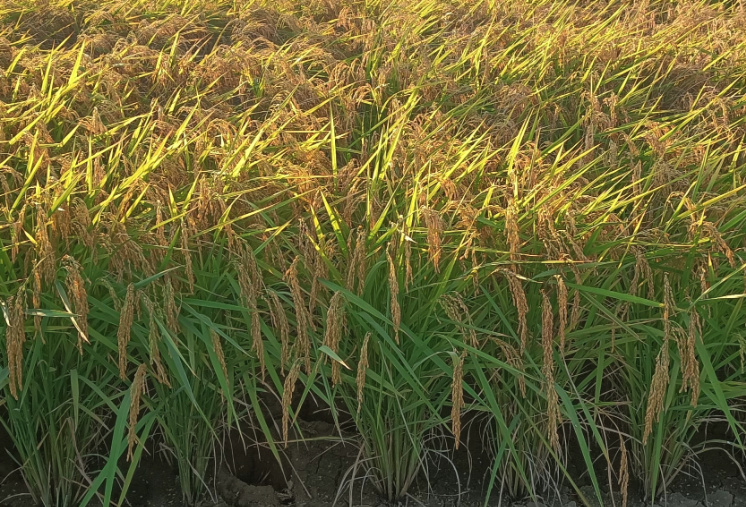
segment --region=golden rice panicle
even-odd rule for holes
[[[290,346],[289,342],[290,330],[289,322],[281,301],[276,292],[272,291],[268,291],[269,301],[270,315],[273,327],[279,334],[281,346],[281,373],[284,374],[284,370],[290,355]]]
[[[684,366],[682,387],[682,391],[691,390],[691,403],[692,407],[697,407],[700,390],[700,385],[699,381],[700,373],[700,369],[698,360],[696,356],[696,341],[698,336],[702,337],[702,327],[700,317],[695,307],[692,306],[689,317],[689,323],[687,335],[686,346],[684,353],[687,362],[681,361]]]
[[[429,207],[423,206],[421,209],[421,215],[425,223],[427,231],[427,237],[429,256],[436,272],[440,271],[439,265],[442,254],[442,237],[445,226],[439,213]]]
[[[72,219],[71,223],[80,242],[90,249],[95,249],[94,237],[89,231],[92,222],[89,213],[88,208],[83,200],[79,198],[74,198],[71,204],[71,209]]]
[[[455,448],[459,449],[461,429],[461,414],[464,405],[463,392],[463,366],[466,350],[461,355],[453,354],[454,359],[452,389],[452,408],[451,412],[452,430],[455,441]]]
[[[166,274],[164,278],[163,296],[164,302],[164,311],[168,328],[175,336],[178,335],[179,327],[178,321],[179,309],[178,305],[176,303],[173,284],[170,275]]]
[[[408,291],[410,284],[414,281],[412,265],[411,261],[412,251],[412,245],[413,241],[409,234],[408,228],[405,224],[404,243],[404,250],[405,272],[404,283],[405,291]],[[477,272],[475,269],[475,273]]]
[[[121,379],[126,379],[127,365],[127,350],[130,339],[131,332],[131,328],[133,324],[135,311],[137,304],[136,298],[137,294],[134,284],[128,284],[127,291],[124,303],[120,313],[120,319],[117,334],[119,361],[119,371]]]
[[[243,261],[246,266],[253,285],[258,291],[263,289],[264,285],[264,281],[257,264],[256,258],[252,249],[249,245],[246,245],[243,256]]]
[[[505,211],[505,228],[506,240],[509,249],[511,261],[518,261],[520,258],[520,251],[521,247],[520,232],[518,220],[518,211],[512,199]]]
[[[189,289],[189,293],[194,293],[195,281],[195,277],[193,269],[193,265],[189,243],[189,236],[190,232],[187,220],[183,220],[181,228],[181,247],[184,260],[185,273],[188,281]]]
[[[648,405],[646,411],[643,444],[645,445],[653,429],[653,424],[658,421],[659,417],[663,410],[664,399],[669,383],[669,359],[668,342],[664,341],[663,347],[659,353],[656,360],[656,366],[648,398]]]
[[[548,432],[548,437],[553,449],[559,449],[559,434],[558,430],[560,422],[560,417],[558,397],[554,384],[553,332],[554,322],[552,305],[549,297],[546,291],[542,289],[542,337],[543,359],[542,372],[545,378],[545,385],[547,400]]]
[[[526,317],[529,311],[527,299],[521,283],[515,273],[510,271],[505,270],[504,273],[508,281],[513,301],[517,311],[518,319],[518,333],[520,340],[520,355],[523,356],[527,347],[528,337],[528,329]]]
[[[127,461],[130,461],[133,455],[133,450],[138,441],[136,430],[140,409],[141,396],[145,391],[146,363],[141,363],[138,367],[133,381],[130,388],[129,426],[128,437],[128,446]]]
[[[386,255],[389,268],[389,274],[388,278],[390,293],[390,301],[392,320],[394,326],[395,340],[397,344],[400,344],[399,335],[401,323],[401,310],[398,299],[399,293],[399,283],[397,277],[396,267],[391,255],[387,248]]]
[[[112,306],[118,313],[121,309],[121,302],[117,294],[115,289],[111,283],[107,278],[101,278],[100,280],[101,282],[107,290],[112,301]],[[164,275],[167,277],[169,275]]]
[[[55,253],[47,231],[47,226],[44,221],[46,218],[46,211],[39,205],[36,215],[39,222],[36,234],[36,246],[38,261],[37,269],[41,269],[40,270],[44,283],[50,283],[56,278],[56,262]]]
[[[542,338],[543,360],[543,367],[545,376],[549,376],[554,369],[553,348],[553,339],[554,315],[552,305],[547,290],[541,290],[542,300]]]
[[[33,286],[32,303],[34,308],[37,309],[41,308],[41,295],[43,290],[42,285],[42,277],[41,272],[37,267],[33,273],[34,279]],[[41,335],[42,330],[41,329],[42,317],[39,315],[34,315],[34,326],[36,335]]]
[[[309,318],[303,295],[298,277],[298,266],[300,258],[296,257],[284,276],[284,277],[290,288],[296,316],[297,324],[297,334],[296,343],[298,350],[299,357],[304,360],[306,373],[309,374],[311,369],[310,352],[310,339],[308,334]]]
[[[11,236],[11,261],[14,263],[19,252],[19,248],[21,243],[20,239],[24,234],[24,221],[27,207],[25,203],[22,207],[16,220],[12,225],[10,230]]]
[[[671,314],[676,310],[676,305],[673,297],[673,293],[667,272],[664,276],[664,312],[663,316],[664,330],[664,340],[667,341],[671,338]]]
[[[220,364],[221,370],[227,383],[229,379],[228,372],[224,352],[220,338],[219,334],[213,329],[210,329],[210,335],[213,348],[218,358]]]
[[[18,400],[18,392],[22,389],[23,383],[23,349],[26,338],[24,326],[25,306],[24,302],[25,296],[22,292],[23,288],[21,286],[16,297],[11,296],[7,299],[6,308],[7,315],[6,344],[6,350],[8,359],[9,379],[9,383],[11,394],[14,399]]]
[[[349,249],[351,253],[347,272],[346,283],[347,289],[361,295],[364,289],[366,273],[366,268],[365,263],[367,255],[366,248],[366,233],[362,227],[358,227],[354,244],[354,248]]]
[[[655,288],[652,270],[643,249],[639,248],[634,250],[636,259],[635,272],[637,276],[637,280],[639,280],[639,274],[642,274],[643,281],[647,283],[647,298],[653,300],[655,297]],[[635,283],[635,293],[637,288]]]
[[[328,347],[335,353],[339,355],[339,345],[345,325],[344,298],[341,292],[337,291],[332,297],[327,314],[326,330],[324,340],[324,345]],[[334,386],[338,385],[341,381],[341,366],[338,361],[332,359],[332,382]]]
[[[252,348],[256,353],[260,364],[260,369],[262,377],[262,381],[264,381],[266,372],[264,345],[261,329],[261,318],[258,309],[255,304],[252,310],[251,322]]]
[[[246,254],[242,263],[238,263],[237,268],[239,288],[241,293],[241,298],[244,305],[251,314],[251,325],[252,349],[256,352],[260,365],[260,369],[263,379],[265,378],[266,370],[264,348],[261,329],[261,319],[258,308],[257,301],[258,294],[257,289],[257,283],[262,283],[252,254]]]
[[[161,336],[159,327],[157,321],[157,313],[155,305],[150,298],[145,297],[145,305],[149,315],[148,327],[149,333],[149,342],[150,364],[155,370],[155,376],[159,383],[170,387],[170,382],[164,368],[161,358],[159,345]]]
[[[301,361],[296,360],[285,379],[283,387],[282,408],[283,413],[282,420],[282,432],[284,443],[287,448],[289,438],[290,412],[290,407],[292,403],[295,387],[300,374]]]
[[[558,287],[559,322],[560,353],[564,356],[566,337],[566,330],[568,323],[568,293],[564,278],[560,275],[556,275]]]
[[[620,445],[621,455],[619,475],[619,483],[622,500],[622,507],[626,507],[628,503],[628,498],[629,480],[630,476],[629,471],[628,455],[624,439],[620,433]]]
[[[580,291],[576,289],[574,292],[570,320],[569,329],[572,330],[576,329],[580,321],[582,308]],[[583,280],[579,270],[575,265],[571,265],[571,269],[573,272],[576,285],[583,285]]]
[[[70,256],[66,255],[63,259],[63,265],[67,273],[66,280],[66,285],[68,292],[68,296],[73,306],[73,310],[77,316],[76,318],[78,334],[78,346],[79,352],[82,356],[83,350],[83,342],[89,343],[88,334],[88,314],[89,310],[87,294],[84,281],[81,274],[81,266]]]
[[[319,278],[324,277],[326,270],[326,266],[319,252],[313,242],[310,229],[304,220],[300,220],[299,229],[299,249],[302,255],[306,268],[312,277],[311,289],[309,294],[308,305],[308,322],[311,327],[315,329],[315,324],[313,319],[313,315],[316,307],[316,302],[320,285]]]
[[[670,380],[669,371],[670,360],[669,341],[671,338],[671,326],[670,319],[671,313],[675,308],[671,288],[667,272],[664,279],[664,311],[663,315],[664,325],[664,336],[662,346],[656,360],[656,366],[651,385],[648,398],[648,405],[646,411],[644,432],[643,437],[643,444],[646,444],[648,438],[653,430],[653,426],[659,419],[660,415],[664,409],[664,400]]]
[[[464,338],[464,342],[474,347],[479,347],[475,329],[473,329],[471,316],[468,308],[459,294],[454,292],[450,294],[443,294],[439,299],[441,306],[445,311],[450,320],[455,322],[462,332]],[[464,319],[468,324],[468,326],[464,324]]]
[[[365,335],[361,349],[359,362],[357,368],[356,378],[357,396],[358,405],[357,412],[358,416],[360,414],[364,397],[364,390],[366,379],[367,370],[369,362],[368,357],[368,350],[371,333],[369,332]]]

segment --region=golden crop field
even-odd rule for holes
[[[279,461],[290,441],[304,440],[297,412],[310,398],[323,405],[334,422],[349,421],[361,455],[357,466],[385,502],[403,501],[433,455],[465,446],[467,427],[479,427],[489,459],[483,503],[543,498],[562,482],[587,506],[611,490],[623,503],[657,501],[679,475],[695,470],[702,452],[716,448],[743,464],[746,396],[746,7],[742,1],[656,0],[235,0],[6,0],[0,4],[0,318],[0,417],[32,502],[47,507],[123,504],[140,460],[156,447],[167,449],[177,468],[183,502],[190,507],[209,497],[231,430],[266,447]],[[583,478],[571,471],[570,461],[582,464]],[[279,414],[266,409],[267,400],[277,400]]]

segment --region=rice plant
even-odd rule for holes
[[[393,503],[411,495],[414,481],[427,472],[432,432],[450,435],[454,447],[461,445],[462,419],[486,421],[491,464],[485,500],[543,498],[564,482],[586,503],[580,481],[589,480],[599,501],[605,488],[654,501],[718,439],[698,439],[714,420],[727,426],[730,453],[743,448],[746,262],[746,78],[743,6],[736,2],[667,2],[394,0],[229,1],[11,0],[0,6],[0,256],[2,422],[15,444],[15,457],[34,501],[46,506],[87,505],[95,498],[121,504],[153,435],[162,435],[177,461],[184,500],[191,505],[212,490],[210,472],[220,465],[224,432],[250,420],[279,459],[279,446],[301,438],[296,404],[311,395],[326,402],[337,421],[351,416],[362,451],[360,464],[383,498]],[[282,400],[282,415],[274,422],[262,408],[261,391]],[[583,462],[583,478],[570,473],[569,461]]]

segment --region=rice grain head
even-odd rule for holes
[[[210,329],[210,335],[213,348],[218,358],[219,363],[223,374],[225,379],[229,384],[229,379],[227,367],[224,352],[220,338],[219,334],[213,329]]]
[[[542,372],[545,378],[545,385],[547,400],[548,434],[549,442],[556,451],[559,447],[559,435],[558,430],[560,422],[559,402],[557,393],[554,384],[554,380],[553,335],[554,319],[551,301],[546,290],[542,290],[542,341],[543,357]]]
[[[174,336],[178,336],[179,332],[179,325],[178,321],[179,309],[175,299],[174,289],[170,275],[167,274],[164,278],[163,296],[164,302],[164,310],[168,329],[172,332]]]
[[[324,340],[324,345],[328,347],[335,353],[339,355],[339,345],[345,325],[345,312],[344,308],[345,300],[343,294],[337,290],[332,297],[327,314],[326,328]],[[334,386],[338,385],[341,381],[341,366],[338,361],[332,359],[332,382]]]
[[[161,337],[157,319],[157,310],[155,305],[150,298],[145,297],[145,304],[149,317],[148,327],[149,333],[149,337],[150,364],[154,369],[155,375],[158,382],[164,385],[171,386],[170,382],[164,368],[161,358],[159,345]]]
[[[88,313],[89,311],[88,300],[84,281],[81,274],[82,267],[70,255],[66,255],[62,261],[64,267],[67,273],[66,280],[66,285],[69,297],[73,306],[73,310],[77,316],[76,318],[78,334],[78,348],[81,356],[83,353],[83,342],[89,343],[88,334]]]
[[[452,430],[455,441],[455,448],[459,449],[461,429],[461,412],[464,406],[463,391],[463,364],[466,352],[465,349],[461,355],[456,354],[454,350],[453,359],[454,363],[453,370],[452,393],[452,408],[451,412]]]
[[[445,227],[442,218],[438,212],[424,205],[421,209],[421,215],[425,223],[427,231],[427,236],[429,256],[436,272],[439,273],[440,269],[439,265],[442,254],[442,237]]]
[[[289,341],[290,335],[290,326],[284,309],[281,301],[277,293],[273,291],[267,291],[269,299],[268,304],[270,311],[270,316],[273,327],[279,335],[281,346],[281,373],[284,374],[284,370],[290,356],[290,345]]]
[[[695,307],[692,306],[689,317],[689,323],[686,344],[686,348],[683,355],[687,356],[686,362],[683,361],[682,384],[681,391],[691,390],[691,402],[692,407],[696,408],[698,403],[698,399],[700,392],[700,385],[699,381],[700,373],[700,369],[698,360],[696,356],[696,341],[698,336],[702,337],[702,329],[701,320]]]
[[[296,257],[284,276],[284,277],[290,288],[297,320],[297,335],[296,342],[299,356],[304,360],[306,373],[310,374],[311,367],[310,354],[310,339],[308,333],[309,323],[309,319],[305,302],[298,277],[298,266],[300,258]]]
[[[136,297],[136,290],[134,284],[128,284],[125,300],[120,315],[119,325],[117,333],[119,360],[119,373],[122,380],[126,380],[127,362],[127,350],[130,339],[131,331],[134,319],[135,308],[137,304]]]
[[[405,222],[403,233],[404,235],[404,242],[403,240],[404,248],[405,270],[404,285],[405,291],[408,291],[409,286],[413,281],[413,272],[411,263],[412,247],[412,241],[409,232],[408,227]]]
[[[669,345],[669,341],[671,337],[671,330],[670,315],[674,307],[672,300],[672,293],[667,272],[664,278],[664,336],[662,346],[656,360],[656,366],[652,381],[648,399],[648,405],[646,410],[645,423],[643,438],[643,445],[647,444],[648,439],[653,430],[653,426],[658,420],[664,408],[664,398],[667,391],[670,379],[669,372],[670,358]]]
[[[365,235],[362,227],[358,227],[358,230],[354,240],[354,246],[351,244],[347,246],[350,253],[349,262],[347,269],[346,284],[347,289],[360,295],[363,289],[365,272],[364,267],[366,254],[365,249]],[[361,277],[360,269],[361,263],[363,266],[363,272]],[[351,232],[350,239],[354,238]]]
[[[194,293],[195,282],[195,278],[190,248],[189,245],[189,236],[190,232],[187,221],[183,219],[181,227],[181,247],[184,260],[185,273],[188,281],[190,294]]]
[[[401,323],[401,309],[399,305],[398,294],[399,296],[399,283],[397,277],[396,267],[388,249],[387,248],[386,253],[389,269],[389,275],[388,277],[390,293],[390,301],[392,320],[394,326],[395,340],[397,344],[400,344],[399,335]]]
[[[521,283],[515,273],[507,270],[502,270],[508,281],[515,308],[516,308],[518,319],[518,333],[520,340],[520,355],[523,356],[527,347],[528,337],[527,315],[529,310],[527,299]]]
[[[285,379],[283,387],[282,408],[283,413],[282,420],[282,429],[283,439],[287,449],[289,437],[290,413],[290,407],[292,403],[294,390],[299,377],[301,364],[301,360],[296,360]]]
[[[357,414],[359,416],[361,411],[363,400],[364,402],[364,390],[368,365],[368,350],[371,333],[366,333],[360,353],[360,359],[357,368],[356,378],[357,396],[358,405]]]
[[[630,476],[629,472],[628,455],[625,443],[621,433],[620,435],[620,441],[621,457],[619,475],[619,484],[622,497],[622,507],[626,507],[628,503],[628,498],[629,480]]]
[[[564,355],[566,338],[566,330],[568,323],[568,292],[565,284],[564,279],[561,275],[556,275],[558,287],[559,322],[560,355]]]
[[[145,390],[146,363],[141,363],[138,367],[133,381],[130,388],[129,426],[128,437],[128,446],[127,461],[130,461],[133,455],[133,450],[138,441],[136,430],[140,409],[141,397]]]
[[[514,202],[511,201],[505,211],[505,229],[506,239],[510,254],[511,261],[518,261],[520,258],[521,243],[520,236],[520,231],[518,219],[518,212]]]
[[[33,274],[34,278],[32,300],[33,307],[37,309],[41,308],[41,296],[43,291],[42,282],[42,275],[38,265],[34,270]],[[41,335],[42,331],[41,327],[42,319],[41,315],[34,315],[34,326],[36,335]]]
[[[36,246],[38,262],[38,269],[40,269],[43,281],[48,284],[52,282],[56,276],[56,258],[54,249],[50,241],[47,229],[47,225],[43,221],[46,217],[46,211],[40,206],[36,215],[40,222],[38,225],[36,236]]]
[[[457,324],[463,334],[464,342],[478,349],[479,345],[469,310],[459,293],[454,292],[444,294],[438,299],[441,306],[445,311],[448,317]]]
[[[23,382],[23,350],[26,337],[24,326],[24,318],[25,310],[23,290],[21,286],[16,297],[11,296],[7,299],[6,308],[7,315],[6,344],[6,350],[8,359],[9,379],[9,385],[11,393],[14,399],[18,400],[18,392],[22,390]]]

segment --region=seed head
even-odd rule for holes
[[[439,264],[442,254],[442,236],[445,226],[439,213],[430,208],[423,206],[420,211],[427,230],[427,237],[430,261],[432,261],[435,271],[439,273]]]
[[[358,364],[356,377],[357,395],[358,404],[357,413],[359,416],[364,398],[364,389],[368,364],[368,351],[369,341],[371,334],[369,331],[365,336],[360,354],[360,359]]]
[[[345,324],[344,297],[341,292],[337,291],[332,297],[327,314],[326,330],[324,341],[324,345],[330,348],[333,352],[338,354],[339,350],[339,344]],[[339,361],[332,361],[332,382],[334,386],[338,385],[341,381],[341,373]]]
[[[461,412],[464,406],[463,391],[463,364],[466,350],[460,355],[454,354],[453,378],[452,385],[452,408],[451,413],[452,427],[452,431],[455,441],[455,448],[459,449],[461,429]]]
[[[396,343],[399,344],[399,334],[401,323],[401,310],[398,299],[399,291],[399,283],[397,277],[396,267],[391,255],[387,249],[386,253],[389,269],[389,277],[388,277],[390,293],[390,301],[392,320],[394,326],[395,338]]]
[[[127,457],[127,461],[131,460],[133,454],[133,450],[138,441],[136,430],[139,414],[141,397],[145,390],[146,363],[141,363],[138,367],[135,377],[130,388],[130,396],[131,396],[129,412],[128,452]]]
[[[210,334],[213,348],[218,358],[218,360],[226,382],[229,382],[229,378],[224,353],[221,342],[220,337],[215,330],[211,329]]]
[[[168,328],[176,337],[179,331],[178,317],[179,313],[179,308],[176,303],[172,281],[170,275],[167,274],[164,278],[164,286],[163,290],[164,308],[165,315]]]
[[[89,309],[86,290],[84,281],[81,275],[81,266],[70,256],[66,255],[62,261],[64,267],[67,272],[66,283],[69,297],[73,306],[73,310],[77,316],[78,344],[79,353],[82,355],[83,351],[83,342],[88,343],[88,323],[87,318]]]
[[[366,274],[365,263],[367,255],[366,248],[366,235],[362,227],[359,226],[353,248],[348,249],[351,253],[350,262],[348,266],[347,274],[346,287],[352,292],[356,292],[359,296],[363,292]]]
[[[553,311],[550,299],[546,291],[542,289],[542,337],[543,359],[542,371],[545,378],[547,400],[548,404],[547,408],[548,420],[548,435],[550,443],[554,449],[558,449],[559,445],[559,439],[558,428],[560,421],[560,417],[558,397],[554,384],[553,334]]]
[[[516,308],[518,316],[518,332],[520,339],[520,355],[523,356],[527,347],[528,337],[528,329],[526,317],[529,310],[526,296],[520,281],[513,271],[503,270],[509,284],[514,304]]]
[[[184,258],[185,273],[188,281],[190,293],[194,293],[195,279],[191,254],[189,246],[189,229],[187,221],[183,219],[181,230],[181,244],[182,254]]]
[[[511,261],[516,261],[520,259],[521,239],[520,241],[519,225],[517,215],[517,208],[512,200],[505,211],[505,228],[506,238],[509,249]]]
[[[439,299],[440,304],[450,319],[455,322],[462,332],[464,338],[464,342],[476,348],[479,345],[469,310],[459,294],[454,292],[443,294]]]
[[[290,267],[286,272],[284,277],[290,288],[295,310],[297,323],[297,339],[296,343],[299,356],[304,359],[306,372],[308,375],[311,369],[310,358],[310,340],[308,335],[309,319],[298,277],[298,266],[300,258],[296,257]]]
[[[281,345],[281,373],[284,373],[284,369],[290,355],[289,336],[289,323],[281,301],[276,292],[272,291],[268,291],[270,314],[273,327],[279,334]]]
[[[163,366],[161,359],[159,344],[160,340],[160,332],[157,321],[157,311],[155,305],[149,297],[145,296],[144,301],[148,313],[149,319],[148,325],[149,335],[150,364],[155,370],[156,379],[162,384],[170,387],[170,382]]]
[[[22,389],[23,383],[23,349],[26,338],[24,326],[25,314],[25,297],[21,286],[16,297],[8,297],[6,305],[6,345],[8,361],[10,391],[13,398],[18,399],[18,392]]]
[[[36,237],[36,246],[38,261],[37,269],[41,269],[40,270],[44,283],[50,283],[55,279],[56,273],[56,264],[55,253],[49,238],[46,225],[43,221],[46,216],[46,212],[40,207],[37,214],[39,221]]]
[[[119,358],[119,370],[121,379],[126,379],[127,361],[127,349],[130,339],[131,329],[134,319],[135,308],[137,305],[136,296],[136,292],[134,284],[129,284],[126,295],[124,304],[120,313],[120,319],[117,334]]]
[[[702,329],[700,317],[695,307],[692,306],[689,317],[689,323],[687,335],[686,346],[684,350],[680,350],[680,355],[682,358],[682,391],[691,390],[691,403],[692,407],[696,408],[700,391],[700,385],[699,380],[700,372],[699,363],[696,356],[696,343],[697,337],[702,335]]]
[[[628,456],[625,443],[623,438],[620,434],[621,463],[620,461],[619,483],[622,497],[622,507],[626,507],[628,502],[629,469],[628,460]]]
[[[559,319],[560,353],[564,355],[565,348],[566,332],[568,321],[568,292],[563,277],[560,275],[556,275],[556,279],[558,284],[558,295]]]
[[[296,360],[285,379],[283,388],[282,407],[283,412],[282,423],[283,439],[287,448],[290,420],[290,407],[292,403],[293,395],[300,372],[301,362]]]

